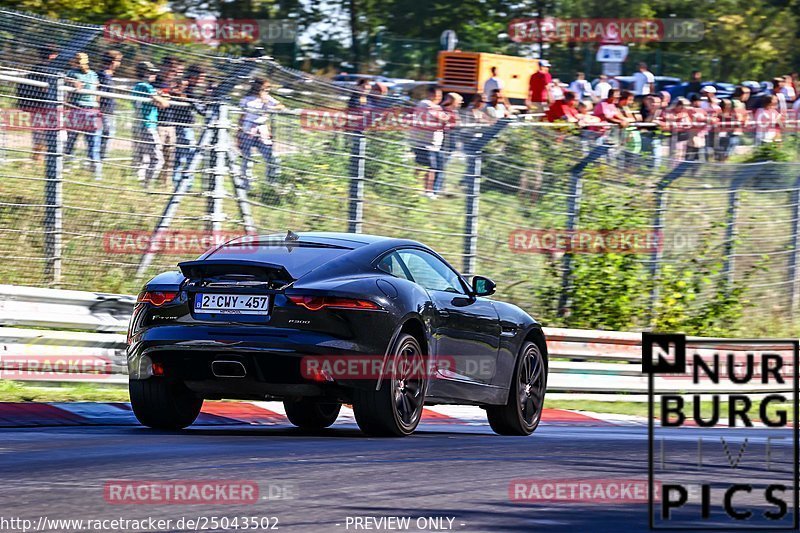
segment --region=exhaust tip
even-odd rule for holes
[[[211,363],[212,374],[216,377],[221,378],[244,378],[246,375],[246,369],[242,362],[230,360],[216,360]]]

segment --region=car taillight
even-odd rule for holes
[[[148,291],[142,291],[137,298],[137,303],[150,303],[157,307],[174,300],[177,296],[178,292]]]
[[[287,296],[292,302],[305,308],[314,311],[320,310],[326,308],[353,309],[372,310],[381,309],[376,303],[367,300],[333,297],[308,296]]]

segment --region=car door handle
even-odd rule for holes
[[[445,309],[442,309],[438,311],[439,316],[445,318],[446,318],[450,316],[450,312],[449,311]]]

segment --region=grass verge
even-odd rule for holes
[[[34,384],[16,381],[10,381],[2,380],[0,384],[0,401],[9,402],[129,402],[129,396],[127,386],[115,385],[103,385],[83,383],[77,384],[48,384],[38,383]]]

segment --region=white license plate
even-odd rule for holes
[[[234,294],[208,294],[198,293],[195,297],[195,312],[202,312],[228,314],[268,314],[269,304],[269,296],[262,296]]]

